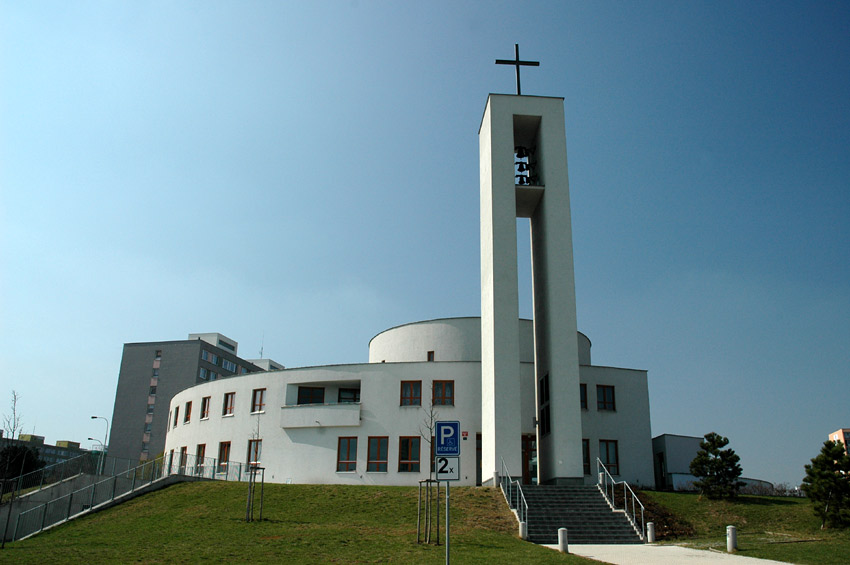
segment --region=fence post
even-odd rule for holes
[[[66,513],[66,521],[70,516],[72,507],[73,497],[73,492],[68,494],[69,500]]]

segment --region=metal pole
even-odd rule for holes
[[[259,521],[262,521],[263,506],[264,494],[264,468],[261,468],[261,495],[259,515]]]
[[[446,552],[446,565],[449,565],[450,561],[450,505],[449,501],[450,497],[450,483],[448,480],[446,483]]]

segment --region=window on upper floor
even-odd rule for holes
[[[338,394],[338,403],[342,404],[345,403],[360,403],[360,389],[344,388],[340,388]]]
[[[306,404],[324,404],[324,395],[325,391],[324,387],[320,387],[298,386],[298,398],[297,402],[299,405]]]
[[[434,405],[454,406],[454,380],[433,380],[432,401]]]
[[[435,361],[435,352],[433,351],[428,351],[427,354],[427,360],[428,362],[432,362]]]
[[[235,397],[235,392],[229,392],[225,393],[223,401],[222,416],[231,415],[234,413]]]
[[[604,385],[597,385],[597,409],[600,411],[616,411],[615,398],[615,391],[614,386]]]
[[[173,427],[176,427],[178,423],[179,419],[179,406],[175,407],[174,412]]]
[[[254,389],[252,395],[251,412],[260,412],[264,410],[265,402],[264,398],[265,398],[266,388],[262,388],[260,389]]]
[[[356,471],[357,443],[357,437],[338,437],[338,447],[337,472],[347,472]]]
[[[388,459],[388,437],[368,437],[367,472],[386,472]]]
[[[149,393],[150,396],[156,395],[157,390],[157,386],[150,386]]]
[[[205,419],[209,418],[209,412],[211,396],[207,396],[202,398],[201,405],[201,411],[200,418]]]
[[[580,383],[580,405],[581,409],[588,409],[587,394],[587,385],[584,383]]]
[[[162,355],[162,351],[160,350],[156,350],[155,353],[155,359],[157,360],[161,359]]]
[[[401,381],[401,393],[400,406],[421,406],[421,381]]]
[[[187,402],[186,402],[185,406],[184,415],[184,423],[188,423],[190,422],[192,406],[192,402],[191,401]]]

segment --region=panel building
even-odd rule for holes
[[[238,342],[217,333],[190,334],[186,340],[124,344],[111,425],[108,448],[110,456],[144,462],[163,453],[169,400],[178,392],[199,383],[255,372],[284,367],[270,360],[260,360],[261,366],[237,356]]]

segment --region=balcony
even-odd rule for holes
[[[281,428],[310,428],[360,426],[360,403],[343,403],[341,404],[306,404],[285,406],[281,407]]]

